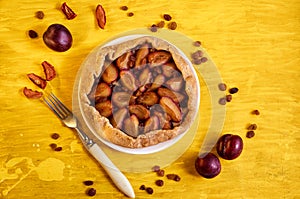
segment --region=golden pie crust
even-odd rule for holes
[[[83,112],[90,125],[96,133],[106,140],[120,146],[131,148],[140,148],[154,145],[171,139],[182,133],[186,132],[193,122],[198,109],[199,90],[197,81],[198,81],[190,67],[174,46],[164,40],[150,36],[143,36],[136,39],[131,40],[118,44],[104,47],[100,47],[91,54],[84,63],[81,74],[82,74],[79,89],[79,96]],[[177,67],[181,72],[186,83],[185,90],[189,98],[187,108],[188,108],[188,112],[180,125],[170,130],[157,130],[151,131],[145,134],[142,134],[135,138],[130,136],[118,129],[113,127],[108,118],[101,116],[100,114],[92,104],[88,96],[92,89],[96,79],[100,76],[107,59],[113,61],[128,51],[145,43],[150,43],[154,49],[169,51]]]

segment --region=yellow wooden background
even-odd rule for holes
[[[72,90],[77,70],[87,54],[97,45],[109,38],[124,31],[148,26],[160,21],[162,13],[169,13],[178,24],[177,31],[182,33],[195,40],[200,40],[216,64],[224,81],[230,86],[237,86],[240,90],[227,105],[227,113],[223,131],[238,134],[244,139],[244,150],[238,159],[231,161],[222,160],[222,173],[214,179],[205,179],[199,176],[194,169],[194,162],[204,136],[197,136],[191,146],[180,158],[165,169],[167,173],[178,173],[182,179],[179,183],[166,180],[164,187],[156,187],[154,181],[159,178],[153,173],[126,173],[136,192],[136,198],[188,198],[300,198],[300,155],[300,124],[299,119],[300,108],[299,104],[300,98],[300,1],[294,0],[269,1],[265,0],[230,0],[226,1],[204,0],[173,1],[155,0],[142,1],[124,0],[104,0],[100,1],[88,0],[68,1],[69,6],[79,15],[73,20],[67,21],[59,8],[63,1],[0,0],[0,125],[0,198],[19,199],[46,199],[87,198],[82,180],[95,180],[93,187],[97,189],[97,195],[93,198],[126,198],[112,183],[105,172],[83,149],[73,131],[67,128],[39,101],[26,99],[21,91],[24,86],[36,89],[25,75],[32,72],[42,75],[41,62],[46,60],[55,65],[58,73],[57,82],[54,86],[55,93],[70,107],[72,106]],[[73,34],[74,44],[68,52],[60,53],[49,50],[43,43],[41,35],[51,23],[61,23],[67,26]],[[93,12],[98,3],[102,4],[107,14],[107,24],[104,31],[97,27]],[[253,139],[245,139],[246,125],[254,122],[259,126]],[[210,119],[201,114],[202,124],[197,135],[204,134]],[[141,184],[154,187],[154,194],[150,195],[138,189]],[[30,39],[27,34],[29,29],[35,29],[41,36],[37,39]],[[53,152],[48,145],[53,142],[64,148],[61,152]],[[39,10],[44,11],[45,17],[42,21],[34,17],[34,13]],[[62,136],[54,142],[49,135],[56,132]],[[262,115],[254,116],[249,113],[254,109],[259,109]],[[129,7],[129,11],[121,11],[119,7],[125,5]],[[127,12],[134,12],[134,17],[127,17]],[[202,102],[203,111],[207,109],[208,104]],[[204,91],[203,98],[208,95]]]

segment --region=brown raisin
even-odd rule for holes
[[[153,190],[151,187],[147,187],[146,190],[147,193],[149,194],[153,194],[154,191]]]
[[[235,87],[234,88],[230,88],[229,91],[230,94],[234,94],[238,92],[239,89]]]
[[[163,170],[159,170],[158,172],[157,170],[157,175],[161,177],[163,177],[165,173],[165,171]]]
[[[85,184],[83,185],[90,186],[94,184],[94,182],[90,180],[87,180],[83,182]]]
[[[128,7],[126,6],[121,6],[120,9],[124,11],[127,11],[128,9]]]
[[[201,46],[201,42],[199,41],[195,41],[193,44],[194,46],[199,47]]]
[[[250,132],[249,130],[246,134],[247,139],[248,138],[251,138],[255,136],[255,132],[252,130]]]
[[[132,12],[130,12],[126,15],[129,17],[135,16],[134,15],[134,13]]]
[[[42,11],[37,11],[35,14],[36,18],[41,19],[45,18],[44,17],[44,12]]]
[[[173,18],[168,14],[164,14],[163,17],[166,21],[169,21]]]
[[[155,184],[158,186],[163,186],[164,185],[164,181],[162,180],[156,180]]]
[[[232,98],[232,95],[228,94],[230,95],[226,95],[226,100],[227,102],[231,102]]]
[[[259,115],[260,115],[260,114],[259,110],[254,110],[253,109],[252,114]]]
[[[251,124],[246,128],[249,130],[256,130],[257,129],[257,125],[255,124]]]
[[[53,150],[56,151],[62,151],[62,147],[57,147]]]
[[[153,24],[150,28],[151,32],[157,32],[158,28],[157,25]]]
[[[177,23],[175,22],[171,22],[168,24],[168,28],[172,30],[175,30],[177,27]]]
[[[165,22],[164,21],[160,21],[157,25],[158,28],[163,28],[165,24]]]
[[[227,85],[224,83],[220,83],[218,86],[219,90],[221,91],[225,91],[227,89]]]
[[[92,196],[96,195],[96,189],[92,188],[91,188],[87,189],[86,195],[87,194],[88,196]]]
[[[142,190],[146,190],[146,189],[145,185],[141,185],[139,189]]]
[[[56,140],[57,139],[61,136],[57,133],[53,133],[51,136],[51,138]]]
[[[29,32],[28,33],[30,38],[37,38],[38,37],[38,33],[37,32],[33,30],[29,30]]]

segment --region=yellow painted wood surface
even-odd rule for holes
[[[69,6],[79,15],[73,20],[67,21],[59,8],[63,1],[20,1],[14,0],[8,1],[0,0],[0,115],[0,198],[18,199],[47,198],[51,199],[86,198],[85,191],[87,187],[81,183],[85,180],[95,180],[93,187],[97,189],[97,195],[93,198],[127,198],[118,191],[102,168],[83,149],[73,131],[65,127],[61,123],[41,101],[29,100],[22,95],[22,87],[27,86],[36,89],[25,75],[32,72],[42,75],[41,62],[47,60],[55,66],[59,75],[53,86],[55,92],[67,106],[72,107],[72,90],[78,68],[88,53],[97,45],[115,35],[127,30],[149,26],[160,21],[162,13],[169,13],[178,24],[176,31],[180,32],[195,40],[200,40],[216,64],[224,81],[231,87],[236,85],[240,90],[226,106],[227,110],[226,119],[222,133],[230,132],[240,135],[244,141],[244,150],[238,159],[231,161],[221,160],[222,173],[214,179],[204,179],[197,174],[194,168],[194,161],[203,140],[202,134],[206,131],[210,119],[205,114],[201,114],[201,125],[192,145],[181,157],[165,169],[166,173],[178,173],[182,178],[180,182],[166,181],[163,187],[155,186],[154,181],[159,178],[153,173],[126,173],[136,192],[136,198],[300,198],[299,184],[300,174],[299,120],[300,82],[300,2],[296,0],[287,0],[277,1],[259,0],[199,1],[195,0],[183,1],[170,1],[154,0],[144,1],[106,0],[98,1],[88,0],[68,1]],[[53,52],[44,45],[41,37],[46,28],[53,23],[63,23],[73,32],[74,44],[69,51],[62,53]],[[104,31],[98,28],[94,16],[94,11],[98,2],[102,4],[107,14],[107,24]],[[256,136],[249,140],[245,136],[248,123],[257,123]],[[141,184],[154,187],[154,194],[150,195],[138,189]],[[37,30],[39,39],[30,39],[27,34],[29,29]],[[61,152],[54,152],[48,145],[53,142],[64,148]],[[44,11],[45,17],[42,21],[34,17],[34,13],[39,10]],[[58,133],[62,136],[57,141],[50,138],[51,133]],[[261,115],[257,116],[249,114],[254,109],[260,109]],[[204,111],[209,109],[209,105],[204,100],[201,105]],[[123,5],[128,5],[129,11],[123,11],[118,8]],[[127,12],[134,12],[134,17],[127,17]],[[203,99],[208,96],[203,85]]]

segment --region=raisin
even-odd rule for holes
[[[202,63],[204,63],[208,61],[207,57],[202,57],[201,60]]]
[[[145,185],[141,185],[139,189],[142,190],[146,190],[146,189]]]
[[[166,21],[169,21],[173,18],[168,14],[164,14],[163,17]]]
[[[53,150],[56,151],[62,151],[62,147],[57,147]]]
[[[168,28],[172,30],[175,30],[177,27],[177,23],[176,22],[172,22],[168,24]]]
[[[249,130],[256,130],[257,129],[257,125],[255,124],[251,124],[246,128]]]
[[[226,95],[226,100],[227,102],[231,102],[232,98],[232,95],[228,94],[230,95]]]
[[[60,135],[56,133],[53,133],[51,136],[51,138],[56,140],[57,139],[61,136]]]
[[[33,30],[29,30],[29,32],[28,33],[30,38],[37,38],[38,36],[37,32]]]
[[[220,83],[218,86],[219,90],[221,91],[225,91],[227,89],[227,85],[224,83]]]
[[[128,9],[128,7],[126,6],[121,6],[120,9],[124,11],[127,11]]]
[[[158,28],[163,28],[165,24],[165,22],[164,21],[160,21],[157,25]]]
[[[201,42],[199,41],[195,41],[193,44],[194,46],[199,47],[201,46]]]
[[[252,114],[259,115],[260,115],[260,114],[259,110],[254,110],[253,109]]]
[[[126,15],[129,17],[135,16],[134,15],[134,13],[132,12],[130,12]]]
[[[226,99],[227,98],[223,97],[219,99],[219,104],[221,105],[225,105],[226,103]]]
[[[158,186],[163,186],[164,185],[164,181],[162,180],[156,180],[155,184]]]
[[[152,167],[152,171],[157,172],[160,170],[160,166],[156,165]]]
[[[255,132],[252,130],[250,132],[249,130],[246,134],[247,139],[248,138],[251,138],[255,136]]]
[[[53,143],[52,142],[49,146],[50,146],[54,151],[56,147],[57,149],[57,144]]]
[[[89,188],[86,193],[88,196],[95,196],[96,194],[96,189],[92,188]]]
[[[41,19],[45,18],[44,17],[44,15],[43,11],[37,11],[35,14],[36,18]]]
[[[147,193],[149,194],[153,194],[154,191],[153,190],[151,187],[147,187],[146,190]]]
[[[234,94],[238,92],[239,89],[235,87],[234,88],[230,88],[229,91],[230,94]]]
[[[87,180],[83,182],[85,184],[83,185],[90,186],[94,184],[94,182],[90,180]]]
[[[163,177],[165,173],[165,171],[163,170],[159,170],[157,173],[158,176]]]
[[[153,24],[150,28],[151,32],[157,32],[158,27],[156,26],[158,25]]]

